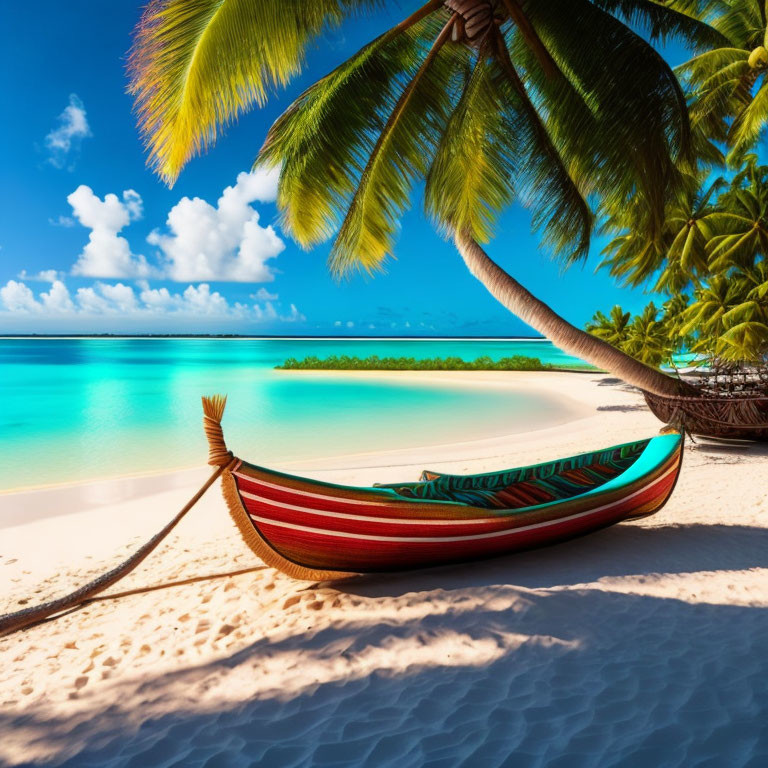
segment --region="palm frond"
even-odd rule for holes
[[[570,172],[561,147],[554,142],[544,118],[540,115],[514,65],[503,38],[499,36],[496,41],[496,52],[501,66],[508,78],[509,99],[507,117],[510,135],[517,136],[519,151],[523,159],[516,180],[521,200],[532,210],[532,223],[534,230],[541,231],[545,242],[565,261],[569,262],[586,257],[590,241],[594,217],[586,199]]]
[[[665,199],[680,180],[673,160],[690,158],[691,136],[684,93],[667,63],[641,38],[619,21],[587,0],[553,0],[548,4],[528,3],[525,10],[539,35],[552,51],[554,59],[568,80],[582,93],[584,101],[591,107],[595,120],[592,135],[584,140],[584,149],[599,146],[597,154],[584,150],[575,169],[584,177],[580,182],[601,193],[602,202],[610,210],[621,209],[637,196],[642,200],[646,214],[645,227],[659,237]],[[568,120],[568,111],[561,116],[553,103],[550,120]],[[632,88],[616,88],[616,82],[632,82]],[[590,47],[583,44],[586,38],[591,41]],[[560,130],[565,134],[569,129],[564,125]]]
[[[415,179],[425,176],[440,132],[428,130],[431,123],[443,127],[448,118],[446,91],[455,72],[453,46],[443,46],[450,36],[455,17],[451,17],[443,27],[417,69],[405,79],[404,84],[371,148],[365,152],[366,159],[329,257],[330,270],[339,277],[354,269],[370,272],[380,268],[393,249],[398,220],[408,202]]]
[[[219,130],[248,107],[264,104],[271,88],[284,86],[301,71],[307,44],[330,26],[339,24],[349,14],[381,5],[380,0],[262,0],[254,3],[250,0],[153,0],[144,11],[130,56],[131,92],[135,94],[140,127],[150,154],[150,163],[168,183],[172,185],[187,160],[215,142]]]
[[[339,226],[372,148],[408,78],[414,74],[432,41],[447,20],[447,13],[440,12],[413,23],[399,35],[382,35],[308,89],[281,115],[271,128],[256,162],[282,166],[277,201],[283,228],[306,248],[332,236]]]
[[[652,40],[664,43],[671,39],[676,39],[694,48],[713,47],[727,45],[728,40],[723,33],[706,22],[711,9],[700,3],[673,2],[654,0],[594,0],[596,5],[647,33]]]
[[[765,78],[747,106],[738,114],[733,122],[729,135],[731,149],[728,155],[728,161],[735,164],[744,153],[756,143],[768,123],[768,82]]]
[[[446,127],[426,179],[425,194],[426,210],[442,231],[449,236],[456,231],[467,231],[476,241],[485,242],[492,237],[497,216],[512,201],[514,193],[513,177],[518,166],[517,157],[518,137],[510,131],[504,116],[505,105],[503,77],[495,60],[483,53],[467,76],[461,97]]]

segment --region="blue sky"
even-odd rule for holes
[[[0,125],[2,161],[0,193],[0,333],[49,332],[229,332],[249,334],[382,335],[531,335],[531,330],[498,305],[468,273],[452,245],[437,235],[423,213],[420,199],[404,217],[396,257],[377,278],[335,282],[326,271],[327,245],[304,252],[276,227],[270,179],[245,177],[272,121],[305,85],[343,60],[390,23],[405,14],[410,3],[404,1],[373,19],[354,23],[321,42],[311,51],[305,75],[263,109],[251,112],[229,128],[213,150],[189,164],[171,191],[147,168],[126,88],[126,51],[143,3],[119,0],[104,4],[87,0],[14,4],[5,7],[0,39],[0,66],[5,118]],[[601,242],[596,241],[588,263],[565,271],[539,250],[527,211],[515,205],[505,216],[489,252],[524,285],[571,321],[581,326],[598,308],[609,309],[615,302],[635,311],[649,300],[642,292],[619,289],[605,273],[595,273]],[[226,188],[231,186],[222,209],[216,205]]]

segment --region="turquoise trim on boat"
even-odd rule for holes
[[[566,499],[558,499],[524,507],[506,508],[485,508],[487,516],[512,516],[555,507],[566,501],[578,498],[590,498],[602,493],[623,488],[635,482],[653,471],[667,461],[681,443],[683,437],[678,433],[670,433],[650,438],[640,454],[628,468],[610,480],[586,490]],[[351,490],[373,493],[379,499],[406,500],[425,505],[442,505],[464,507],[474,505],[463,502],[442,498],[429,498],[404,496],[389,484],[371,487],[341,485],[329,482],[313,480],[314,485],[328,489]],[[644,441],[620,444],[607,449],[581,454],[565,459],[555,460],[513,469],[505,472],[515,473],[527,470],[539,470],[561,463],[572,461],[577,466],[582,459],[634,446]],[[265,468],[242,461],[243,465],[279,478],[307,482],[306,478]],[[467,476],[443,475],[442,478],[475,478],[492,477],[505,473],[497,472],[490,472]],[[429,483],[410,483],[396,484],[401,487],[428,485]]]
[[[669,433],[652,438],[637,460],[626,470],[602,485],[596,487],[581,495],[585,497],[592,496],[602,492],[622,488],[651,473],[669,459],[681,443],[682,435],[678,433]]]

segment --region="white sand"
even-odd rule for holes
[[[767,766],[768,747],[768,447],[732,448],[700,445],[688,449],[680,482],[670,503],[657,516],[561,545],[486,562],[321,585],[293,582],[260,564],[240,540],[214,488],[159,551],[112,591],[247,568],[250,572],[100,603],[0,641],[0,765],[105,766],[109,768],[330,765],[463,766]],[[0,613],[58,595],[112,566],[164,524],[204,479],[206,469],[178,474],[165,489],[153,478],[0,496]],[[416,478],[422,467],[477,472],[552,458],[656,433],[659,426],[635,393],[595,374],[488,374],[455,374],[481,382],[560,393],[574,401],[573,420],[567,426],[457,446],[362,456],[290,467],[316,477],[356,483]]]

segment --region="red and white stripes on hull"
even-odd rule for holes
[[[627,487],[608,489],[550,504],[518,510],[491,510],[448,502],[393,498],[391,491],[372,489],[349,489],[286,476],[241,463],[233,472],[239,506],[256,534],[284,560],[306,569],[358,572],[382,571],[420,567],[493,556],[575,537],[630,518],[653,514],[667,501],[679,473],[682,451],[678,448],[666,461]]]

